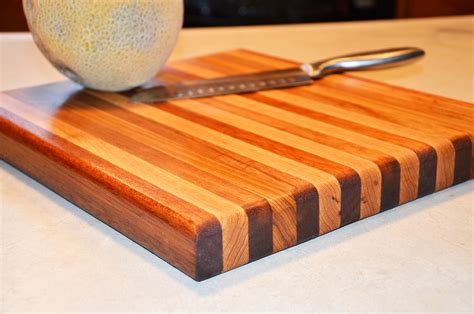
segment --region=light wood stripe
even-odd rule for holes
[[[270,200],[270,204],[272,205],[272,227],[273,247],[273,251],[276,252],[284,249],[297,243],[297,220],[296,203],[292,195],[285,195],[286,197],[281,199],[281,201],[274,200]]]
[[[258,64],[266,66],[266,69],[284,69],[293,66],[298,63],[278,58],[279,57],[268,56],[257,52],[244,49],[236,49],[238,50],[227,51],[224,55],[234,56],[234,57],[248,61],[252,61]],[[311,62],[316,60],[307,60],[307,62]]]
[[[0,99],[2,107],[43,128],[52,130],[58,136],[66,138],[74,144],[96,155],[109,161],[127,171],[177,196],[210,212],[218,218],[222,226],[223,238],[224,270],[228,270],[248,262],[248,233],[247,216],[241,207],[208,191],[188,182],[161,169],[96,137],[60,120],[51,121],[50,117],[32,106],[27,106],[21,102],[15,101],[10,97],[2,94]],[[7,105],[15,103],[14,107]]]
[[[307,181],[314,185],[318,191],[320,196],[320,233],[323,234],[333,230],[340,226],[340,211],[341,189],[339,183],[335,177],[319,170],[259,148],[197,124],[149,106],[139,104],[129,105],[126,97],[116,94],[109,94],[95,93],[97,97],[112,101],[117,105],[136,114],[140,115],[178,130],[183,130],[205,141],[270,166],[284,172]]]

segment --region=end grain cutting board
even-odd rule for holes
[[[0,150],[2,159],[28,174],[197,280],[202,280],[240,266],[364,218],[470,179],[472,161],[473,105],[453,100],[399,88],[347,75],[337,75],[315,82],[313,86],[196,100],[184,100],[158,105],[130,104],[124,95],[85,91],[73,83],[65,82],[0,93]],[[289,67],[294,63],[244,50],[240,50],[171,63],[154,82],[203,78]]]

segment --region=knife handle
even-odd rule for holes
[[[424,56],[425,52],[421,49],[412,47],[403,47],[401,48],[395,48],[371,51],[341,56],[324,60],[311,64],[306,64],[301,67],[314,79],[317,79],[330,74],[352,71],[387,68],[412,62]]]

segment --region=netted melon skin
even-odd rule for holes
[[[47,59],[61,72],[72,80],[89,88],[105,91],[123,91],[139,86],[155,75],[162,67],[175,47],[178,35],[183,23],[183,0],[23,0],[24,11],[35,42]]]

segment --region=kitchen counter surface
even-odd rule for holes
[[[473,311],[473,244],[474,182],[468,182],[357,223],[212,279],[197,283],[147,251],[15,169],[0,160],[1,248],[0,312],[35,311],[218,311]],[[427,50],[427,57],[421,62],[406,67],[372,72],[361,72],[357,75],[474,103],[474,16],[461,17],[370,22],[183,30],[172,60],[236,48],[247,48],[295,60],[310,61],[349,52],[395,46],[418,46]],[[35,47],[29,33],[4,34],[0,34],[0,91],[65,79],[51,67]]]

